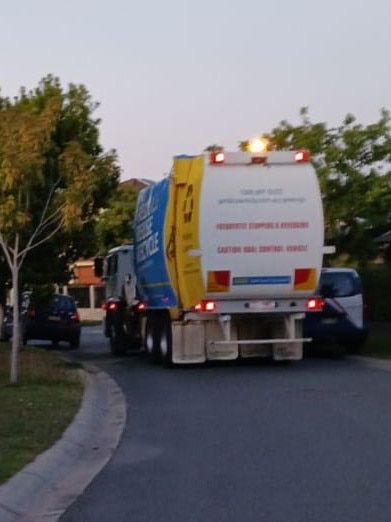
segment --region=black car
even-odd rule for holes
[[[23,344],[27,344],[28,340],[47,340],[51,341],[53,346],[57,346],[61,341],[68,342],[71,348],[78,348],[80,344],[81,328],[80,319],[75,301],[71,296],[60,294],[54,294],[50,302],[47,305],[34,303],[34,297],[29,293],[24,293],[22,300],[22,334]]]

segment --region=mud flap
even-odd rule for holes
[[[172,324],[172,364],[187,364],[204,363],[206,360],[205,345],[205,328],[202,322],[183,323],[174,321]]]
[[[237,338],[237,328],[229,321],[225,322],[224,320],[218,320],[214,321],[209,321],[205,324],[206,330],[206,344],[207,360],[233,360],[239,357],[238,344],[234,342]],[[218,341],[224,341],[224,344],[219,344]],[[232,340],[232,342],[226,342]]]
[[[303,357],[302,324],[302,314],[293,314],[285,317],[283,321],[274,325],[273,330],[273,337],[278,339],[285,338],[289,339],[289,342],[284,343],[280,342],[273,344],[273,359],[277,361],[288,360],[301,360]],[[295,343],[294,339],[299,339]]]

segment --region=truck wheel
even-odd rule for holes
[[[161,359],[165,365],[171,367],[173,363],[172,362],[172,335],[171,322],[170,318],[168,314],[164,314],[160,319],[161,323],[159,333],[159,351]]]
[[[161,358],[159,346],[160,332],[159,334],[160,326],[159,321],[157,316],[150,315],[147,319],[145,331],[145,339],[144,343],[146,352],[150,361],[154,364],[160,363]]]
[[[119,356],[124,354],[126,350],[124,344],[123,333],[119,327],[115,322],[111,322],[109,330],[110,335],[109,338],[110,344],[110,348],[112,355]]]

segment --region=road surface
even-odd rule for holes
[[[61,518],[62,522],[389,522],[391,518],[391,373],[364,365],[353,359],[340,360],[313,358],[289,365],[257,363],[243,364],[222,364],[200,367],[169,369],[151,365],[140,355],[112,358],[99,328],[92,328],[84,335],[79,357],[103,368],[119,384],[127,398],[127,424],[120,444],[113,458],[82,495]]]

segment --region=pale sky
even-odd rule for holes
[[[336,125],[350,111],[364,124],[378,119],[381,107],[391,108],[391,0],[331,0],[320,2],[316,0],[240,0],[167,0],[163,1],[121,0],[18,0],[2,0],[0,14],[0,84],[3,95],[14,96],[21,85],[33,89],[42,77],[50,73],[59,77],[64,87],[69,83],[84,84],[101,107],[96,115],[102,118],[101,141],[105,149],[115,148],[119,156],[123,179],[134,177],[158,179],[169,170],[174,154],[199,154],[208,144],[217,143],[235,151],[238,141],[269,131],[284,119],[297,124],[300,106],[309,106],[311,119]]]

